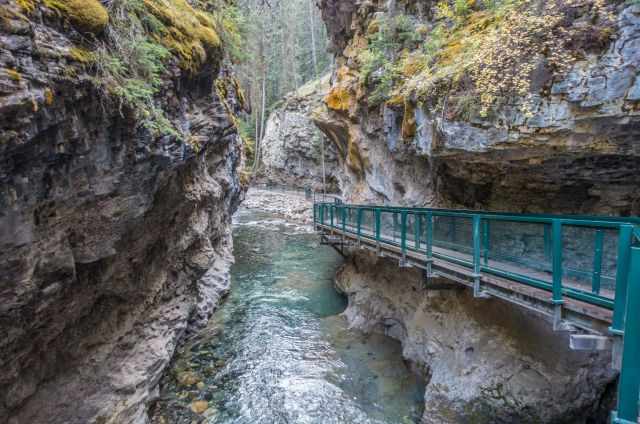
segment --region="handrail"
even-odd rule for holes
[[[638,400],[640,387],[640,247],[633,246],[640,243],[640,217],[618,217],[575,215],[531,214],[390,206],[356,205],[315,202],[314,207],[314,223],[355,236],[358,240],[367,239],[375,243],[379,250],[382,243],[400,248],[403,262],[410,251],[425,255],[428,274],[434,258],[468,268],[474,279],[474,293],[479,295],[481,274],[485,273],[508,279],[517,283],[547,291],[555,312],[554,323],[561,321],[563,304],[568,300],[576,300],[612,311],[611,334],[624,337],[623,357],[618,400],[618,410],[612,413],[612,421],[616,424],[636,424],[638,419]],[[538,244],[532,243],[531,249],[538,248],[537,256],[529,252],[531,257],[519,257],[512,252],[502,254],[499,250],[513,248],[510,237],[495,240],[495,224],[506,225],[512,239],[514,233],[524,239],[539,239]],[[438,240],[438,232],[447,234],[452,240]],[[579,280],[591,276],[588,286]],[[581,269],[587,261],[591,261],[590,269]],[[461,230],[456,220],[461,220],[466,225]],[[576,230],[587,234],[580,237],[575,234]],[[451,222],[440,222],[439,218],[448,218]],[[369,220],[365,220],[365,214],[371,215]],[[385,220],[390,213],[391,219]]]
[[[449,210],[445,209],[339,204],[319,202],[314,204],[314,219],[324,224],[324,213],[318,213],[328,209],[330,225],[344,231],[352,231],[356,228],[358,237],[371,238],[378,243],[382,242],[394,244],[401,248],[404,256],[408,250],[423,251],[428,258],[432,256],[473,269],[475,274],[482,272],[508,278],[523,284],[550,291],[553,303],[560,305],[566,297],[614,310],[612,331],[621,333],[624,322],[628,268],[628,255],[633,233],[640,225],[640,218],[526,214]],[[491,231],[489,226],[491,222],[511,223],[517,232],[518,224],[531,224],[544,225],[544,261],[536,258],[518,258],[495,251],[497,246],[490,247]],[[563,229],[569,227],[597,230],[594,235],[592,269],[584,270],[566,263],[575,259],[564,245]],[[456,220],[468,221],[468,231],[465,237],[466,245],[434,238],[433,233],[439,228],[432,228],[423,238],[432,240],[423,247],[419,239],[423,231],[420,227],[423,220],[437,226],[434,220],[441,218],[452,218],[451,225],[455,225]],[[613,273],[613,269],[603,269],[603,231],[618,231],[615,277],[605,272]],[[375,222],[371,223],[375,231],[375,235],[362,234],[364,212],[374,213]],[[568,275],[578,280],[591,276],[590,289],[585,289],[579,283],[573,286],[562,284]],[[393,216],[393,235],[383,233],[381,219],[382,214]],[[614,297],[602,294],[602,283],[614,282]],[[407,223],[409,216],[419,224],[410,229]],[[352,214],[358,218],[348,226],[346,217]],[[518,265],[524,269],[505,267],[504,263]],[[433,252],[433,247],[440,248],[440,251]],[[548,273],[549,279],[541,278]],[[463,253],[462,257],[454,253]],[[551,243],[546,243],[550,236]],[[452,231],[455,237],[455,227]]]
[[[483,211],[459,209],[414,207],[383,205],[384,206],[349,204],[344,204],[343,206],[354,208],[359,208],[373,210],[382,210],[391,212],[396,211],[419,212],[431,212],[439,214],[466,216],[471,216],[479,214],[494,217],[493,219],[497,219],[501,216],[512,218],[519,221],[543,222],[547,222],[553,219],[559,219],[577,224],[579,222],[590,221],[613,225],[623,223],[631,224],[640,226],[640,217],[618,217],[591,215],[553,214],[531,213],[518,213],[499,211]],[[329,202],[317,202],[317,204],[332,204]],[[640,228],[638,232],[640,238]]]

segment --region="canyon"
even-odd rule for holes
[[[640,212],[640,5],[632,1],[446,2],[407,0],[318,0],[334,59],[331,72],[287,94],[268,117],[252,188],[246,158],[249,144],[240,127],[251,103],[236,76],[221,3],[177,0],[145,0],[138,2],[0,0],[0,332],[0,421],[10,423],[164,423],[214,420],[237,385],[232,376],[247,375],[255,392],[240,392],[245,420],[276,420],[280,412],[295,421],[310,398],[291,407],[277,383],[270,387],[275,400],[261,395],[259,383],[285,374],[286,344],[269,347],[258,325],[264,317],[278,324],[280,303],[311,326],[279,325],[296,336],[295,364],[324,367],[323,355],[353,363],[366,359],[367,402],[377,403],[373,392],[400,384],[392,376],[375,383],[382,362],[410,368],[399,377],[412,382],[392,404],[407,409],[416,386],[424,390],[411,417],[425,424],[466,423],[605,423],[615,404],[617,373],[611,366],[611,351],[571,352],[567,332],[555,332],[546,318],[496,299],[474,299],[468,290],[428,291],[423,273],[351,246],[337,256],[299,229],[313,221],[311,203],[301,189],[349,203],[514,212],[637,216]],[[244,200],[246,208],[238,214],[242,266],[234,274],[240,289],[216,320],[208,322],[230,291],[233,260],[232,218]],[[348,397],[328,396],[345,402],[350,419],[377,422],[355,401],[359,387],[339,361],[329,367],[336,380],[349,380]],[[277,354],[279,367],[262,369],[256,380],[240,356],[230,356],[231,345],[250,353],[256,364],[271,358],[251,349]],[[527,233],[508,247],[525,252],[532,243]],[[273,194],[262,185],[283,185],[298,192]],[[314,352],[305,352],[305,330],[314,335]],[[272,270],[286,262],[294,269],[284,277]],[[341,411],[315,405],[335,421]],[[324,284],[336,268],[333,284],[342,300]],[[315,310],[313,294],[320,295],[325,309]],[[266,412],[264,418],[251,408],[257,401]],[[220,417],[231,421],[237,411],[222,411]],[[297,254],[307,268],[295,269]],[[297,222],[289,225],[265,213]]]

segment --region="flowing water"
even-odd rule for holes
[[[241,211],[236,218],[234,229],[236,262],[232,269],[232,290],[230,296],[216,313],[206,330],[182,349],[172,369],[163,382],[155,422],[178,423],[217,423],[252,424],[309,423],[319,424],[348,423],[416,423],[421,413],[421,400],[424,388],[403,363],[399,343],[381,335],[366,335],[348,328],[341,314],[347,301],[333,289],[332,279],[341,261],[340,256],[327,246],[320,246],[316,236],[265,213]]]

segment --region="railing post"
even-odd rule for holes
[[[330,225],[333,229],[334,225],[334,221],[335,209],[336,208],[335,206],[331,206],[330,209]]]
[[[625,320],[623,344],[622,364],[618,386],[618,399],[617,410],[612,415],[612,423],[617,424],[637,424],[639,413],[640,381],[640,248],[634,247],[630,249],[630,270],[628,278],[627,302],[626,306],[627,316]]]
[[[551,261],[552,259],[552,254],[550,230],[551,225],[547,224],[543,224],[543,235],[544,255],[546,260]]]
[[[357,232],[358,244],[360,248],[361,240],[361,234],[362,222],[363,212],[362,208],[358,208],[357,213]]]
[[[619,231],[617,261],[614,309],[612,324],[610,331],[612,334],[622,335],[624,331],[625,311],[627,299],[627,291],[630,255],[631,246],[632,242],[633,226],[629,225],[622,225]]]
[[[397,236],[398,222],[398,216],[397,212],[393,212],[393,241],[395,242]]]
[[[433,247],[433,216],[432,212],[427,212],[426,235],[426,245],[427,267],[427,277],[430,278],[432,277]]]
[[[553,249],[552,254],[552,301],[554,305],[554,330],[558,330],[562,319],[562,312],[563,296],[562,289],[563,269],[562,246],[563,248],[562,237],[562,222],[557,219],[552,219],[552,245]]]
[[[484,266],[488,266],[489,257],[490,243],[490,220],[486,219],[482,221],[483,223],[483,236],[484,258]]]
[[[418,251],[420,248],[420,237],[422,225],[422,221],[421,214],[419,213],[414,213],[414,246]]]
[[[592,274],[592,292],[596,294],[600,294],[601,284],[602,258],[603,256],[603,244],[604,234],[602,229],[598,229],[595,231],[594,248],[593,273]]]
[[[481,276],[480,272],[481,262],[481,215],[474,215],[472,219],[473,219],[472,229],[473,243],[473,262],[474,272],[473,276],[474,280],[474,285],[473,289],[474,297],[481,297],[481,289],[480,280]]]
[[[381,213],[380,209],[376,208],[375,211],[375,236],[377,248],[377,252],[378,256],[381,256],[381,250],[380,246],[381,236]]]
[[[401,214],[400,229],[401,233],[400,237],[401,239],[400,243],[402,255],[401,266],[406,266],[407,241],[407,215],[408,217],[407,211],[402,211]]]

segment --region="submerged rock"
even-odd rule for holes
[[[198,400],[200,401],[195,401],[191,403],[191,409],[194,413],[198,414],[202,414],[209,409],[209,405],[207,401]]]

